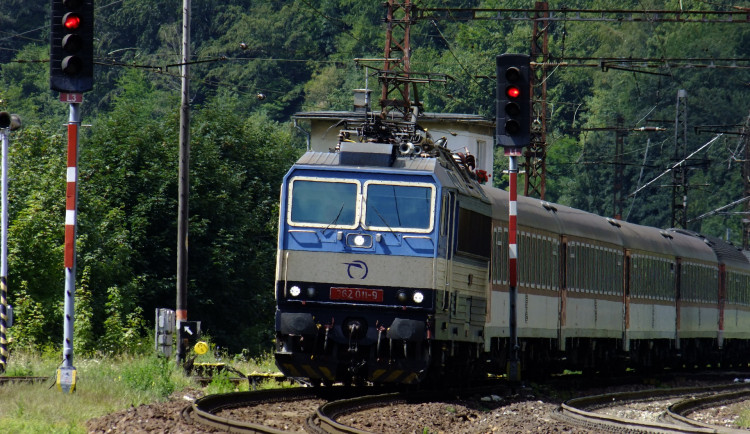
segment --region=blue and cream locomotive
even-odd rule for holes
[[[444,186],[459,186],[481,207],[488,208],[480,188],[475,183],[461,182],[461,175],[441,165],[437,158],[398,158],[391,144],[343,142],[336,153],[306,153],[293,167],[284,179],[281,198],[276,293],[278,308],[276,321],[278,338],[277,363],[286,374],[329,381],[350,377],[380,382],[416,382],[427,372],[431,361],[438,297],[444,290],[448,273],[447,261],[453,253],[449,247],[453,242],[447,229],[454,217],[447,211],[456,205],[455,193],[449,195]],[[486,286],[487,267],[477,265],[477,287]]]

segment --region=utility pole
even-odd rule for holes
[[[687,229],[687,211],[688,201],[687,194],[688,190],[687,171],[686,164],[678,164],[672,172],[673,176],[672,189],[672,227]],[[683,89],[679,89],[677,95],[675,125],[675,138],[674,161],[676,162],[685,159],[687,154],[687,92]]]
[[[405,120],[409,120],[411,113],[411,102],[409,85],[410,71],[410,28],[414,21],[412,11],[413,6],[410,0],[399,1],[395,0],[389,0],[384,4],[387,9],[386,16],[386,41],[384,53],[384,66],[380,76],[382,91],[380,103],[381,107],[381,117],[385,118],[388,114],[388,108],[394,108],[400,112]],[[392,57],[400,51],[401,58]],[[413,90],[416,96],[416,83]]]
[[[744,192],[744,198],[750,197],[750,139],[748,138],[750,135],[750,114],[748,114],[744,125],[741,130],[741,143],[744,148],[744,155],[742,169]],[[747,215],[742,220],[742,247],[744,251],[750,249],[750,220]],[[744,210],[748,215],[750,213],[750,202],[745,201]]]
[[[183,19],[181,81],[181,99],[179,149],[179,159],[177,243],[177,291],[175,316],[177,331],[181,330],[181,323],[187,320],[187,281],[188,259],[189,177],[190,143],[189,67],[190,51],[190,20],[191,0],[183,0]],[[179,365],[185,357],[185,349],[182,342],[178,339],[176,350],[176,360]]]
[[[614,131],[616,135],[615,138],[615,146],[612,163],[613,165],[613,193],[612,197],[613,209],[613,219],[622,220],[623,206],[624,178],[624,168],[625,164],[623,160],[624,152],[624,138],[630,132],[649,132],[666,131],[666,129],[661,127],[649,127],[627,128],[622,125],[624,121],[622,115],[618,114],[616,120],[616,126],[612,127],[584,128],[579,131]]]
[[[524,152],[526,173],[524,187],[524,195],[537,197],[543,200],[545,196],[546,186],[546,156],[547,144],[546,140],[547,108],[547,74],[549,58],[548,39],[548,30],[551,23],[549,20],[548,3],[544,1],[537,1],[535,5],[531,51],[531,87],[532,97],[531,138],[529,146]]]
[[[622,220],[623,203],[622,196],[623,192],[624,180],[623,154],[624,148],[624,142],[623,119],[622,115],[618,115],[616,121],[616,136],[615,140],[613,188],[613,219]]]

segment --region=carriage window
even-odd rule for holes
[[[359,184],[355,181],[335,179],[309,178],[300,177],[292,180],[289,189],[288,220],[290,224],[329,228],[356,228],[358,219],[358,206]]]
[[[431,232],[433,224],[435,189],[433,185],[425,184],[404,184],[373,182],[367,182],[365,186],[365,214],[364,225],[370,229],[415,229],[421,232]]]
[[[508,284],[508,232],[507,228],[501,227],[496,227],[494,231],[495,235],[495,239],[494,252],[495,252],[494,263],[495,274],[494,280],[496,284]]]

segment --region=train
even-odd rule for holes
[[[414,384],[437,378],[457,379],[506,374],[511,358],[515,356],[522,376],[547,375],[564,370],[609,373],[630,368],[647,370],[709,366],[747,366],[750,354],[750,262],[746,253],[726,241],[681,229],[664,229],[642,226],[529,197],[517,197],[517,231],[518,279],[511,304],[508,267],[509,192],[486,185],[486,174],[476,170],[472,155],[451,152],[444,136],[434,141],[429,132],[416,128],[394,130],[378,125],[376,121],[342,132],[330,152],[305,152],[286,174],[281,187],[275,289],[276,364],[284,374],[322,385],[336,383]],[[511,306],[515,306],[515,319],[511,321]]]

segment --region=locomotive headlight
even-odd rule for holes
[[[407,294],[406,292],[402,290],[403,291],[399,291],[397,295],[397,299],[399,303],[404,304],[407,302],[408,298]]]
[[[420,291],[414,291],[413,296],[412,294],[412,299],[415,303],[419,304],[423,302],[424,298],[424,294]]]
[[[307,288],[307,294],[308,298],[314,298],[316,294],[316,289],[313,287],[311,286]]]
[[[301,293],[301,289],[300,287],[295,285],[290,288],[289,289],[289,294],[293,297],[298,297]]]
[[[355,236],[353,241],[356,246],[360,247],[364,245],[365,243],[365,239],[362,235],[358,235],[356,236]]]

